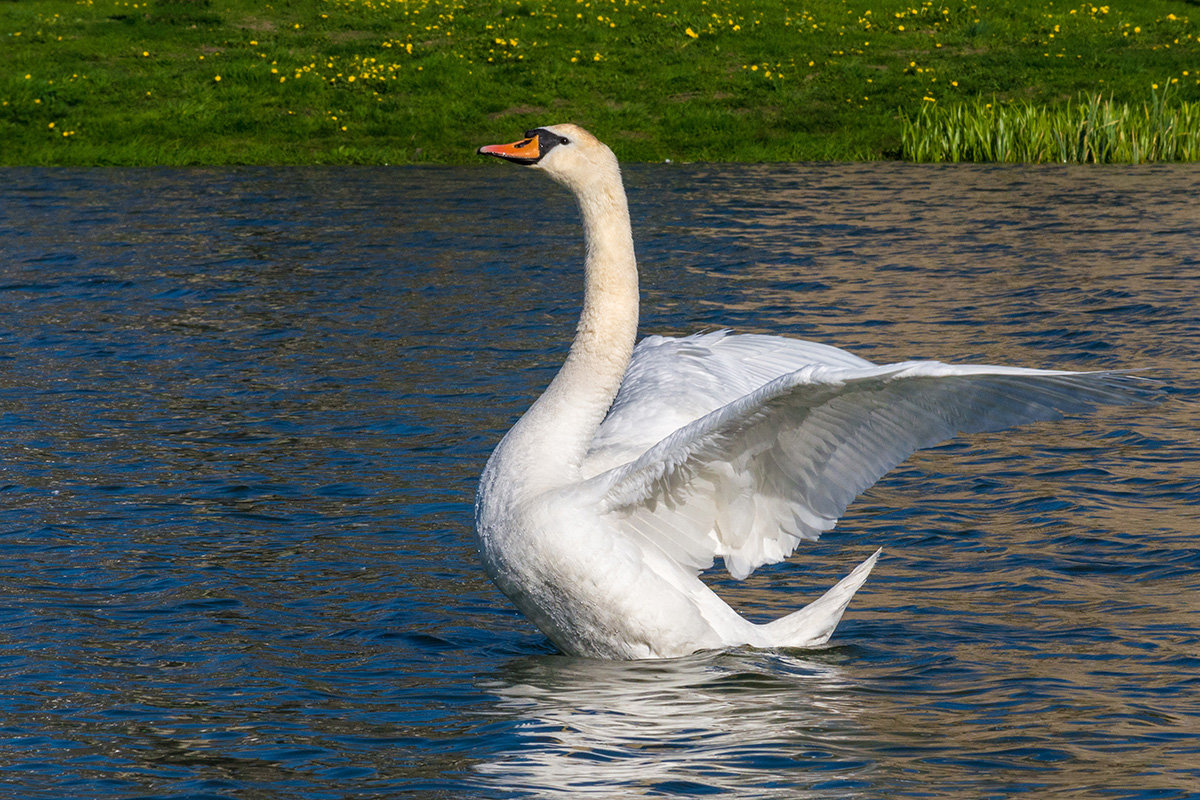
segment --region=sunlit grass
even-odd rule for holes
[[[1157,0],[1119,5],[1025,0],[986,3],[957,0],[501,0],[295,0],[273,4],[244,0],[24,0],[0,4],[0,164],[369,163],[456,162],[471,160],[479,142],[513,136],[532,125],[571,120],[595,129],[627,160],[777,160],[891,158],[900,154],[903,122],[927,106],[969,104],[979,97],[1049,108],[1082,93],[1137,105],[1153,82],[1170,82],[1179,102],[1200,102],[1200,27],[1179,3]]]
[[[1140,104],[1118,103],[1101,95],[1081,96],[1077,101],[1046,107],[1022,102],[1006,104],[980,100],[950,105],[925,104],[915,115],[906,117],[902,137],[902,154],[905,159],[920,162],[1141,163],[1155,161],[1200,161],[1200,103],[1170,101],[1168,91],[1154,88],[1149,99]]]

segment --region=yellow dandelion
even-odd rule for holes
[[[219,74],[214,76],[214,80],[215,82],[219,82],[223,79],[222,78]]]
[[[689,27],[685,29],[685,34],[689,37],[694,39],[698,38],[698,33],[694,32],[692,28]]]

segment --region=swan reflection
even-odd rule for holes
[[[862,739],[858,721],[861,694],[837,666],[846,647],[795,656],[777,652],[745,651],[702,654],[668,661],[611,662],[555,656],[528,657],[514,661],[479,687],[499,698],[499,712],[517,716],[508,747],[477,767],[488,787],[520,786],[539,796],[604,795],[621,786],[621,795],[718,792],[731,797],[828,797],[831,786],[841,784],[843,795],[853,795],[854,776],[870,768],[852,744]]]

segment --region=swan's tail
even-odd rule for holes
[[[769,636],[773,646],[782,647],[815,647],[825,644],[833,633],[851,599],[868,577],[882,550],[878,550],[817,600],[797,611],[763,626],[764,632]]]

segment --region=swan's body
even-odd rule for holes
[[[919,362],[878,366],[836,348],[779,337],[713,333],[676,339],[650,337],[634,347],[638,314],[637,270],[627,204],[617,161],[609,149],[579,127],[564,125],[534,130],[518,143],[480,148],[481,152],[542,169],[573,192],[580,206],[587,244],[584,306],[569,356],[549,387],[500,442],[483,472],[476,502],[476,525],[483,562],[494,583],[563,651],[577,655],[619,659],[671,657],[728,646],[801,647],[824,644],[874,563],[877,552],[812,605],[768,624],[754,624],[740,616],[697,577],[720,556],[736,579],[788,556],[798,543],[830,529],[854,497],[914,451],[963,432],[987,430],[1136,399],[1138,391],[1122,376]]]

